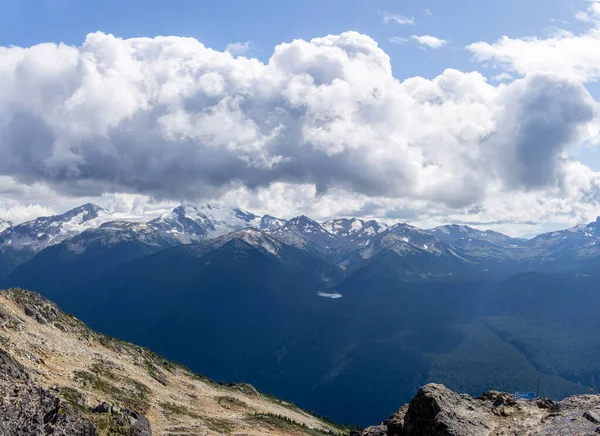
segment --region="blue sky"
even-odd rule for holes
[[[428,0],[328,0],[282,1],[102,0],[0,0],[0,110],[7,121],[0,125],[0,216],[18,222],[90,201],[121,213],[148,216],[184,201],[217,201],[288,218],[302,213],[319,218],[354,215],[403,220],[425,227],[451,222],[485,226],[519,236],[594,220],[600,209],[600,4],[577,0]],[[227,47],[235,43],[250,47],[239,56]],[[155,38],[141,44],[135,37]]]
[[[124,38],[143,36],[173,35],[194,37],[211,48],[223,50],[228,43],[251,41],[254,46],[252,55],[266,62],[276,44],[298,38],[306,39],[353,30],[369,35],[377,41],[391,57],[395,76],[400,79],[417,75],[430,78],[439,74],[446,68],[457,68],[463,71],[482,68],[471,63],[469,54],[463,48],[468,44],[478,41],[494,41],[504,34],[515,38],[541,34],[553,26],[577,29],[583,27],[573,19],[576,12],[585,8],[585,2],[578,0],[506,0],[502,1],[462,0],[434,0],[430,1],[402,0],[311,0],[297,1],[253,0],[204,1],[200,0],[115,0],[93,1],[65,0],[11,0],[2,2],[0,18],[0,45],[30,46],[37,43],[51,41],[79,45],[89,32],[100,31]],[[412,34],[429,34],[450,41],[450,49],[434,52],[421,50],[414,44],[395,45],[388,40],[393,37],[408,37]],[[415,25],[382,24],[382,11],[414,18]],[[568,25],[560,24],[556,20],[570,21]]]

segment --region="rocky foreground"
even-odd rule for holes
[[[490,391],[477,398],[473,398],[465,394],[458,394],[439,384],[429,384],[420,389],[412,401],[398,410],[379,426],[370,427],[362,432],[351,432],[352,436],[503,436],[547,435],[568,436],[593,435],[600,434],[600,395],[587,395],[575,396],[556,402],[546,399],[539,399],[535,401],[515,400],[513,395],[495,391]]]

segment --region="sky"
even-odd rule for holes
[[[17,223],[66,210],[89,200],[125,217],[150,217],[180,203],[215,202],[287,218],[303,213],[319,220],[337,216],[359,216],[428,227],[448,223],[460,223],[525,236],[594,220],[600,211],[600,3],[575,0],[508,0],[503,2],[387,0],[273,1],[146,1],[0,0],[0,217]]]

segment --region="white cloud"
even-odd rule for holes
[[[409,39],[401,37],[393,37],[389,39],[390,42],[396,44],[401,44],[405,43],[409,41]]]
[[[283,216],[304,213],[319,217],[341,214],[357,214],[427,222],[441,220],[529,222],[552,214],[570,219],[586,216],[599,202],[597,174],[567,157],[572,149],[595,134],[592,126],[597,120],[597,104],[581,84],[567,78],[535,73],[507,84],[492,85],[481,74],[447,70],[433,79],[414,77],[401,82],[393,77],[389,57],[370,37],[353,32],[278,45],[267,63],[212,50],[191,38],[169,37],[122,39],[101,33],[90,34],[81,46],[42,44],[27,48],[0,47],[0,211],[0,216],[19,222],[39,207],[56,211],[83,201],[93,201],[125,214],[148,214],[181,201],[217,200]],[[524,210],[513,199],[543,205]]]
[[[472,53],[475,60],[479,62],[487,62],[511,72],[523,75],[535,72],[547,72],[583,82],[592,82],[600,80],[600,3],[593,3],[586,12],[582,12],[577,15],[577,19],[592,24],[587,30],[579,34],[559,30],[545,38],[536,37],[518,38],[512,38],[504,36],[494,43],[480,42],[471,44],[466,47]]]
[[[442,47],[448,43],[448,41],[429,35],[422,35],[420,36],[416,35],[412,35],[411,38],[417,42],[421,47],[425,47],[433,49],[437,49]]]
[[[424,9],[424,12],[428,15],[433,15],[430,9]]]
[[[580,11],[576,13],[575,18],[580,21],[587,23],[594,22],[600,20],[600,3],[594,2],[588,7],[587,11]]]
[[[510,73],[506,72],[503,72],[495,76],[491,79],[496,82],[510,81],[514,80],[514,78]]]
[[[414,17],[406,17],[402,15],[386,12],[380,12],[381,17],[382,15],[382,20],[384,24],[393,23],[403,25],[414,25],[415,23]]]
[[[235,56],[238,55],[244,55],[251,51],[252,47],[252,43],[249,41],[245,41],[247,42],[236,42],[227,44],[226,49],[225,51],[230,53]]]

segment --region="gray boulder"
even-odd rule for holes
[[[491,430],[493,415],[489,409],[483,408],[481,402],[467,395],[456,393],[439,384],[430,384],[421,388],[408,407],[404,420],[403,436],[479,436],[488,434]]]

